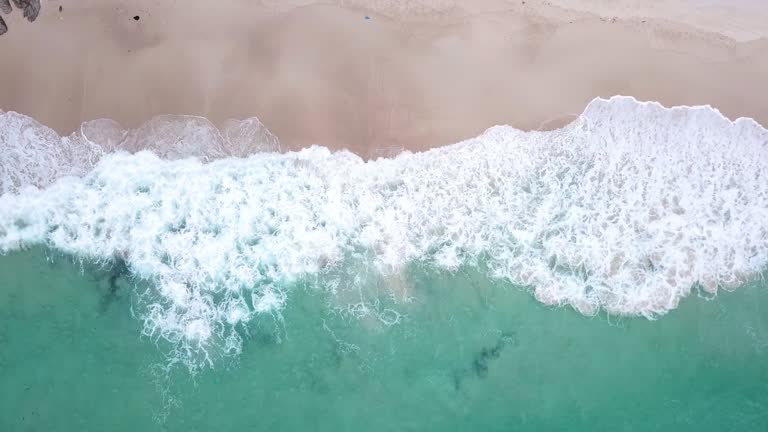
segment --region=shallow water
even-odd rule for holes
[[[464,142],[425,152],[366,162],[352,153],[319,147],[281,154],[278,140],[256,119],[228,122],[220,130],[201,117],[159,116],[136,130],[125,130],[112,120],[95,120],[65,138],[23,114],[0,113],[0,431],[35,430],[605,430],[767,430],[768,396],[768,285],[768,130],[750,119],[729,120],[709,106],[668,108],[626,97],[594,100],[573,123],[552,132],[525,132],[502,125]]]
[[[440,274],[414,267],[405,274],[413,300],[398,306],[404,317],[395,325],[331,312],[327,295],[305,282],[293,287],[294,297],[278,318],[263,316],[247,325],[241,356],[220,361],[192,377],[185,368],[166,368],[169,345],[138,336],[142,324],[131,316],[135,280],[120,276],[117,290],[110,290],[109,273],[56,256],[40,248],[0,257],[0,384],[0,430],[169,430],[458,430],[695,430],[699,431],[764,430],[768,427],[768,291],[765,283],[755,283],[709,301],[693,295],[672,313],[657,321],[600,316],[588,318],[569,309],[545,307],[520,288],[493,282],[472,269]]]

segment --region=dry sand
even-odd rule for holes
[[[629,0],[527,1],[477,0],[350,0],[325,1],[267,0],[85,0],[74,2],[44,0],[42,14],[35,23],[27,23],[16,10],[5,18],[10,30],[0,38],[0,109],[22,112],[66,134],[76,129],[83,120],[107,117],[133,128],[154,115],[171,113],[203,115],[220,124],[224,119],[257,116],[280,138],[284,148],[296,149],[313,144],[350,149],[366,157],[386,154],[399,147],[420,150],[474,136],[493,124],[508,124],[525,129],[552,128],[569,120],[594,97],[624,94],[668,104],[711,104],[730,117],[748,116],[768,125],[768,25],[768,4],[763,0]]]

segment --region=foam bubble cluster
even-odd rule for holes
[[[493,127],[477,138],[429,151],[366,162],[350,152],[315,147],[292,153],[257,153],[244,158],[226,157],[234,141],[239,149],[266,146],[263,126],[241,123],[228,134],[199,133],[184,148],[194,148],[195,158],[168,160],[156,155],[183,157],[173,140],[146,142],[138,137],[133,145],[150,151],[108,153],[86,173],[61,168],[37,171],[13,165],[21,161],[29,167],[53,167],[59,154],[49,149],[66,141],[54,134],[29,136],[21,129],[32,120],[12,113],[3,114],[23,121],[3,124],[3,148],[18,146],[18,139],[41,144],[13,160],[4,156],[0,213],[0,251],[7,252],[39,243],[78,256],[99,260],[124,259],[136,275],[155,282],[158,288],[144,315],[146,333],[192,348],[214,344],[237,353],[241,341],[233,329],[260,314],[278,312],[291,295],[282,288],[300,278],[352,268],[366,268],[384,276],[396,275],[414,261],[447,270],[482,263],[492,277],[529,287],[539,301],[552,305],[568,305],[585,314],[608,313],[654,318],[671,310],[695,288],[713,293],[741,285],[767,268],[768,254],[768,131],[750,119],[729,120],[711,107],[666,107],[625,97],[594,100],[575,122],[552,132],[525,132],[509,127]],[[102,141],[127,142],[121,133],[102,127]],[[22,186],[46,183],[41,175],[63,176],[44,189]],[[84,138],[86,145],[106,147]],[[163,118],[154,129],[166,128]]]

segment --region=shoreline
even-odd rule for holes
[[[0,69],[0,81],[7,90],[0,94],[0,110],[22,112],[65,136],[86,120],[112,118],[126,128],[135,128],[159,114],[200,115],[220,126],[227,118],[258,117],[280,140],[285,150],[295,150],[317,144],[334,150],[345,148],[367,159],[396,148],[419,151],[472,138],[494,124],[506,124],[522,130],[551,129],[566,125],[595,98],[623,94],[669,106],[711,105],[728,118],[750,117],[760,124],[768,124],[768,105],[758,91],[768,73],[768,38],[744,41],[655,17],[632,17],[632,8],[608,17],[595,14],[587,0],[583,12],[534,1],[514,5],[490,0],[471,3],[433,0],[407,3],[435,7],[387,13],[387,1],[365,9],[363,2],[345,2],[346,6],[300,2],[248,5],[232,0],[219,9],[204,8],[203,1],[194,0],[185,8],[139,0],[104,3],[90,1],[66,6],[59,12],[55,3],[45,5],[36,23],[25,23],[17,12],[5,17],[11,30],[0,39],[0,56],[8,64]],[[732,21],[744,18],[744,13],[735,10]],[[139,22],[130,19],[135,13],[143,17]]]
[[[279,153],[298,152],[316,145],[332,152],[341,151],[352,151],[345,148],[315,144],[300,148],[285,148],[280,141],[280,137],[275,135],[256,117],[241,119],[229,119],[220,123],[214,123],[211,119],[201,116],[185,114],[160,114],[133,128],[124,127],[113,119],[103,118],[86,120],[78,128],[62,134],[28,115],[11,110],[0,110],[0,116],[6,113],[17,114],[58,135],[58,139],[72,139],[89,141],[105,150],[105,155],[117,151],[127,151],[132,154],[146,149],[157,153],[156,143],[177,140],[185,142],[189,131],[188,126],[204,128],[195,131],[206,136],[216,136],[219,142],[229,142],[231,133],[258,134],[263,141],[246,143],[235,137],[236,141],[229,145],[235,148],[253,146],[254,151],[246,154],[230,154],[212,158],[195,153],[194,147],[188,157],[196,157],[206,164],[218,159],[235,158],[244,158],[257,153]],[[558,131],[576,127],[578,122],[583,120],[593,104],[608,104],[624,101],[643,107],[652,106],[668,113],[683,111],[709,111],[714,113],[721,119],[734,126],[743,122],[750,123],[762,130],[768,132],[768,126],[752,117],[744,116],[732,118],[710,104],[694,105],[666,105],[658,101],[648,100],[640,100],[630,95],[615,95],[608,97],[595,97],[586,105],[580,113],[561,117],[545,123],[548,127],[527,130],[504,124],[490,125],[473,136],[453,142],[447,142],[436,146],[416,150],[405,148],[378,149],[367,156],[352,152],[366,161],[372,161],[380,158],[391,159],[404,151],[416,154],[463,144],[479,138],[493,128],[510,127],[524,133]],[[102,142],[87,136],[94,132],[109,138],[109,142]],[[157,134],[154,139],[144,142],[136,135],[144,133]],[[92,129],[96,121],[104,128],[88,132],[84,129]],[[172,124],[171,128],[155,132],[156,127],[165,127]],[[171,134],[177,131],[181,134],[168,136],[169,130]],[[156,155],[165,160],[162,152]],[[171,159],[176,159],[180,155],[174,155]],[[116,137],[122,137],[120,141],[116,141]]]

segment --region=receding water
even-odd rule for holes
[[[241,355],[217,359],[212,366],[193,375],[182,365],[169,366],[170,343],[140,336],[142,323],[131,315],[143,284],[114,269],[101,269],[35,248],[0,256],[0,431],[84,431],[365,430],[374,431],[561,430],[768,431],[768,292],[765,282],[753,283],[710,300],[691,295],[678,308],[655,322],[640,318],[586,317],[570,309],[545,307],[522,289],[488,280],[479,270],[436,273],[424,268],[410,268],[401,279],[409,286],[411,301],[389,305],[384,297],[379,307],[392,307],[402,314],[398,324],[386,325],[368,315],[358,319],[335,311],[327,293],[304,281],[291,287],[293,297],[279,315],[264,314],[238,330],[244,338]]]

